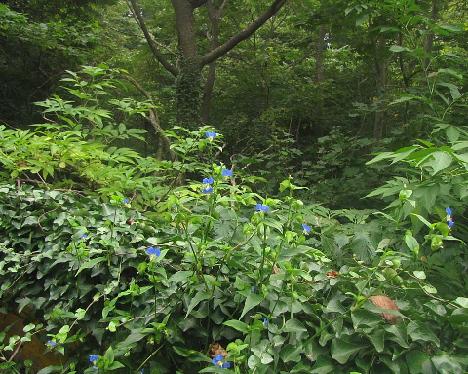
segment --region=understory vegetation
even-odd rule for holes
[[[167,373],[462,374],[468,370],[467,218],[468,186],[468,130],[466,126],[466,21],[457,1],[246,1],[140,1],[34,1],[26,5],[12,0],[0,5],[0,71],[2,75],[0,125],[0,373],[129,373],[163,374]]]

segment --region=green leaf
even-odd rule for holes
[[[378,353],[379,353],[383,352],[384,348],[384,343],[385,331],[383,330],[376,330],[369,334],[368,336],[371,342],[375,348]]]
[[[390,51],[396,53],[407,52],[411,52],[411,48],[410,50],[409,48],[397,45],[394,45],[389,48]]]
[[[286,332],[293,332],[295,333],[307,331],[306,327],[297,319],[293,318],[288,320],[283,328],[283,331]]]
[[[411,321],[407,327],[407,333],[413,341],[422,341],[434,343],[439,348],[440,343],[438,338],[433,331],[432,331],[425,325],[419,322]]]
[[[447,87],[453,100],[455,100],[461,97],[461,95],[457,87],[453,84],[445,82],[439,82],[438,85],[440,86]]]
[[[425,218],[420,215],[413,213],[411,213],[411,215],[416,217],[417,218],[424,224],[429,228],[431,228],[431,226],[432,226],[430,222],[425,219]]]
[[[399,344],[401,347],[405,348],[409,348],[409,343],[408,345],[407,339],[406,328],[401,324],[395,324],[397,325],[386,326],[384,327],[385,331],[389,333],[390,335],[388,339],[393,341]]]
[[[422,280],[426,279],[426,275],[424,271],[413,271],[413,275],[418,279]]]
[[[437,373],[444,374],[450,374],[461,373],[465,372],[459,363],[455,359],[454,357],[444,354],[432,357],[432,361],[437,370]]]
[[[410,351],[405,356],[408,367],[411,374],[429,373],[432,372],[431,368],[430,356],[423,352],[419,351]]]
[[[186,357],[189,361],[194,362],[211,362],[211,360],[208,356],[201,353],[197,351],[178,346],[173,346],[173,351],[174,349],[175,353],[183,357]]]
[[[405,236],[405,242],[409,248],[414,254],[418,255],[419,251],[419,245],[415,238],[412,236],[412,232],[409,230],[407,230]]]
[[[234,328],[234,329],[244,333],[247,333],[249,330],[249,325],[241,321],[237,320],[229,320],[222,323],[225,325]]]
[[[374,313],[371,312],[363,309],[359,309],[353,312],[352,312],[351,316],[353,323],[354,328],[356,331],[359,327],[366,326],[373,327],[381,323],[382,319]]]
[[[204,291],[206,290],[199,290],[191,300],[186,313],[185,318],[189,317],[188,316],[195,307],[201,302],[205,300],[207,300],[211,297],[211,293]]]
[[[285,363],[288,362],[299,362],[301,359],[301,354],[303,350],[302,344],[297,344],[293,345],[289,344],[281,350],[281,358]]]
[[[335,338],[332,342],[331,352],[332,354],[332,358],[341,364],[345,364],[352,355],[369,346],[362,344],[358,344],[350,342],[340,338]]]
[[[263,301],[263,297],[259,295],[254,293],[250,293],[246,299],[244,307],[242,313],[240,317],[241,318],[247,314],[250,310],[259,304]]]
[[[125,367],[125,365],[118,361],[113,361],[107,368],[107,370],[117,370],[117,369]]]
[[[468,308],[468,298],[462,297],[458,297],[453,301],[462,307],[464,308]]]
[[[75,275],[76,276],[84,270],[87,269],[94,268],[97,264],[106,260],[106,257],[102,256],[103,257],[99,257],[89,260],[81,265],[79,269]]]
[[[312,369],[311,374],[328,374],[333,372],[334,370],[334,366],[332,362],[329,358],[322,355],[320,355],[317,359]]]
[[[30,323],[30,324],[27,325],[23,327],[23,331],[26,333],[34,329],[35,328],[35,324]]]
[[[451,165],[452,161],[452,157],[447,153],[442,151],[437,151],[432,153],[430,157],[427,158],[425,162],[423,162],[422,166],[426,167],[430,167],[432,170],[432,175],[434,175],[438,173],[438,172],[447,168]]]
[[[104,355],[104,358],[109,362],[113,362],[114,360],[114,352],[111,345],[106,351]]]

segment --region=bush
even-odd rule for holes
[[[390,201],[387,211],[361,210],[330,210],[320,205],[304,204],[297,196],[302,189],[290,177],[280,183],[274,196],[256,194],[256,179],[216,161],[223,148],[222,137],[207,127],[195,132],[178,129],[169,134],[178,160],[161,161],[103,143],[101,136],[89,137],[88,130],[62,119],[68,125],[57,129],[51,126],[25,131],[0,130],[2,165],[0,192],[0,287],[1,313],[17,320],[0,327],[0,368],[7,372],[52,373],[136,372],[157,373],[233,372],[238,373],[463,373],[468,367],[466,342],[467,316],[465,243],[455,237],[466,232],[462,217],[466,195],[466,159],[463,155],[466,143],[462,139],[448,145],[423,145],[377,156],[375,160],[405,161],[406,182],[399,176],[371,194]],[[428,203],[423,189],[438,186],[434,198]]]

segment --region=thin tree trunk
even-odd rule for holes
[[[425,54],[424,63],[424,69],[426,70],[429,66],[431,60],[431,56],[433,47],[434,38],[434,34],[433,32],[429,32],[426,36],[426,37],[424,41],[424,50]],[[438,16],[439,9],[438,4],[438,0],[432,0],[431,13],[431,17],[432,21],[436,21],[436,20]]]
[[[208,71],[203,94],[201,114],[201,119],[203,123],[207,123],[210,119],[211,105],[214,89],[216,77],[216,60],[209,64]],[[212,51],[220,45],[219,40],[219,25],[223,9],[228,0],[224,0],[219,9],[216,9],[212,0],[207,1],[209,20],[210,18],[211,25],[210,46]]]
[[[376,40],[374,46],[375,49],[374,54],[375,80],[376,84],[376,89],[377,99],[381,102],[385,95],[387,79],[387,61],[383,55],[384,51],[386,47],[385,40],[383,36],[379,35]],[[385,109],[377,108],[374,116],[373,135],[375,139],[381,138],[383,134],[384,127]]]
[[[325,78],[324,73],[324,56],[326,44],[325,40],[326,32],[326,25],[321,24],[319,27],[317,41],[315,49],[315,63],[316,61],[315,70],[315,77],[317,83],[323,82]]]

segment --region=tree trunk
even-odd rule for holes
[[[200,124],[201,96],[202,91],[201,86],[201,68],[200,59],[197,53],[197,48],[193,13],[194,9],[188,0],[172,0],[173,5],[176,17],[176,26],[178,37],[178,43],[180,56],[178,64],[178,73],[176,81],[176,117],[179,125],[192,129],[197,128]]]
[[[198,59],[187,59],[182,55],[179,64],[179,73],[176,80],[176,118],[180,126],[192,129],[196,129],[200,125],[201,121],[200,117],[202,88],[201,85],[201,67]]]
[[[137,0],[127,0],[128,5],[154,56],[170,73],[176,77],[176,118],[181,126],[193,129],[198,127],[201,122],[202,98],[202,91],[201,84],[202,70],[205,65],[210,65],[203,100],[203,118],[208,120],[210,103],[215,81],[216,68],[214,64],[217,59],[225,55],[240,43],[248,38],[283,7],[287,0],[273,0],[268,8],[242,30],[220,45],[218,41],[218,23],[213,31],[212,47],[209,53],[199,57],[197,50],[197,43],[194,16],[194,10],[206,5],[216,10],[215,14],[218,22],[223,9],[228,0],[223,0],[219,8],[215,9],[213,0],[171,0],[175,13],[175,21],[178,39],[179,56],[177,67],[169,61],[161,50],[153,35],[147,28]]]
[[[375,73],[376,91],[377,98],[381,103],[384,98],[385,93],[386,89],[387,77],[387,61],[384,55],[383,56],[386,46],[384,37],[380,35],[377,38],[374,44],[375,51],[374,60]],[[381,138],[383,134],[384,126],[385,110],[382,108],[377,108],[374,116],[373,135],[375,139]]]
[[[316,63],[315,68],[316,82],[318,83],[323,82],[325,78],[324,75],[324,55],[326,47],[325,37],[326,35],[326,25],[320,25],[319,28],[317,41],[315,49],[315,61]]]
[[[208,123],[210,118],[211,104],[212,97],[213,95],[216,77],[216,61],[214,61],[208,65],[208,72],[204,88],[201,112],[201,119],[203,123]],[[223,9],[227,1],[225,0],[217,10],[212,0],[207,1],[208,14],[211,24],[211,34],[209,37],[211,50],[216,49],[219,45],[219,25]]]
[[[424,69],[426,70],[429,66],[431,59],[432,50],[433,48],[434,34],[433,32],[429,32],[426,36],[424,42],[424,50],[425,54],[424,63]],[[439,8],[438,5],[438,0],[432,0],[431,7],[431,18],[434,22],[437,20]]]

